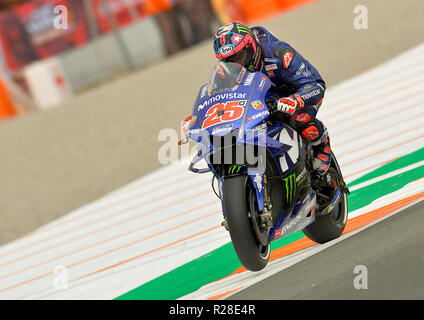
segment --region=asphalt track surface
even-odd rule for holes
[[[424,263],[424,201],[420,202],[377,223],[292,266],[229,297],[228,299],[255,300],[269,299],[282,300],[316,299],[320,300],[361,299],[389,300],[396,299],[424,299],[424,283],[423,279]],[[365,266],[367,271],[368,284],[366,289],[359,290],[354,288],[354,279],[360,275],[359,271],[353,272],[357,265]]]
[[[157,157],[157,152],[162,143],[158,141],[158,133],[165,128],[179,129],[181,119],[191,112],[192,104],[201,84],[206,81],[210,68],[215,62],[210,41],[204,43],[149,67],[107,83],[77,96],[71,101],[61,107],[0,123],[0,193],[0,245],[24,235],[38,227],[98,198],[160,167]],[[424,13],[421,0],[359,0],[323,0],[259,23],[269,28],[281,39],[290,43],[318,69],[329,86],[360,73],[424,41]],[[368,7],[368,30],[357,30],[353,28],[354,8],[358,3]]]

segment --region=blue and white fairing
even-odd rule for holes
[[[262,146],[267,148],[276,161],[280,173],[288,172],[294,167],[299,158],[303,147],[301,137],[292,129],[284,124],[277,122],[271,127],[266,123],[270,115],[265,100],[272,83],[267,76],[260,72],[250,72],[240,64],[220,62],[212,69],[208,84],[203,85],[200,89],[193,108],[192,118],[189,124],[188,133],[189,138],[199,143],[202,148],[189,166],[193,171],[201,173],[211,171],[217,176],[222,196],[223,177],[218,177],[213,166],[209,161],[209,155],[217,151],[210,139],[214,136],[222,136],[237,132],[237,144]],[[256,192],[259,212],[264,209],[264,169],[244,166],[237,174],[244,174],[248,175]],[[208,168],[203,170],[193,169],[194,165],[203,159],[207,162]],[[275,231],[283,225],[285,221],[279,221],[271,230],[272,235],[271,239],[275,238]]]

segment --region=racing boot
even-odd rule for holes
[[[302,138],[310,142],[313,148],[314,158],[312,161],[313,172],[317,174],[320,178],[325,177],[330,166],[331,158],[331,152],[328,135],[328,131],[325,125],[320,121],[312,116],[313,113],[309,109],[309,112],[301,112],[290,118],[290,124],[297,132],[301,134]]]
[[[322,139],[320,139],[321,143],[313,147],[314,153],[314,158],[312,162],[313,169],[315,173],[322,177],[326,175],[330,166],[331,158],[331,151],[329,139],[328,134],[326,129]]]
[[[317,198],[318,211],[321,212],[330,205],[331,201],[334,199],[335,193],[337,189],[336,185],[331,182],[335,182],[334,178],[332,177],[332,173],[334,173],[334,169],[330,169],[331,155],[331,150],[328,137],[327,130],[325,130],[323,137],[318,145],[313,146],[314,157],[312,161],[312,166],[314,177],[311,182],[314,189],[317,193],[318,197]]]

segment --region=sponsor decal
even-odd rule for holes
[[[282,229],[280,228],[276,230],[274,235],[274,239],[278,238],[279,237],[280,237]]]
[[[249,29],[249,28],[242,25],[236,24],[237,30],[240,32],[244,32],[250,34],[252,36],[253,36],[255,35],[251,32],[253,31]]]
[[[220,54],[223,55],[227,55],[227,54],[232,52],[234,50],[234,46],[232,45],[225,45],[227,46],[223,46],[219,51]]]
[[[298,104],[298,108],[301,109],[305,108],[304,107],[304,100],[299,96],[301,95],[295,94],[294,93],[294,98],[295,98]]]
[[[250,130],[249,130],[248,134],[250,134],[250,132],[253,132],[254,135],[258,136],[262,134],[266,134],[267,128],[267,124],[265,123],[262,124],[257,126]]]
[[[330,213],[334,208],[340,198],[341,194],[341,190],[339,189],[338,188],[336,195],[331,204],[328,208],[328,213]]]
[[[285,187],[286,194],[286,198],[287,204],[292,204],[292,201],[293,203],[296,192],[296,175],[297,174],[293,173],[283,179],[283,184]]]
[[[289,223],[285,225],[281,228],[281,232],[280,235],[284,234],[285,233],[291,229],[298,223],[299,223],[302,218],[303,217],[299,214],[297,214]]]
[[[266,80],[266,78],[264,77],[262,77],[261,81],[258,87],[258,91],[259,90],[261,91],[263,88],[265,84]]]
[[[296,114],[292,119],[295,119],[293,120],[301,122],[305,123],[309,122],[311,120],[311,116],[307,113],[298,113],[300,114]]]
[[[260,100],[257,100],[251,103],[253,108],[256,110],[261,110],[265,107],[264,106]]]
[[[319,132],[317,128],[313,125],[310,126],[302,131],[302,135],[306,140],[310,140],[311,141],[317,139],[319,136]]]
[[[255,76],[255,74],[254,73],[250,73],[247,77],[245,82],[244,83],[245,86],[249,86],[251,85],[253,80]]]
[[[328,156],[327,156],[323,154],[318,154],[317,158],[325,162],[328,161]]]
[[[270,63],[277,63],[278,61],[278,59],[276,58],[264,58],[264,61]]]
[[[217,134],[224,132],[230,131],[232,129],[233,125],[234,124],[228,124],[226,125],[220,126],[213,129],[212,131],[212,135]]]
[[[317,89],[313,90],[314,91],[308,93],[301,96],[303,100],[313,97],[319,94],[320,94],[321,91],[318,89]]]
[[[265,110],[265,111],[260,112],[248,118],[249,122],[250,121],[260,118],[263,118],[269,115],[269,111]]]
[[[301,65],[296,72],[297,77],[298,76],[302,74],[303,76],[308,77],[312,75],[312,73],[306,66],[302,61],[302,64]]]
[[[216,35],[217,37],[220,36],[228,34],[228,32],[232,30],[233,28],[233,23],[229,23],[229,24],[222,26],[218,29]]]
[[[247,70],[244,66],[237,77],[236,82],[238,84],[240,84],[241,83],[246,73]]]
[[[221,179],[218,180],[218,185],[220,194],[220,198],[224,197],[223,196],[223,183]]]
[[[238,173],[242,167],[241,165],[231,165],[228,171],[229,175],[230,174]]]
[[[278,67],[276,63],[268,65],[265,65],[265,70],[268,71],[278,69]]]
[[[262,184],[262,179],[261,175],[257,173],[255,176],[254,181],[256,184],[259,192],[261,192],[263,187]]]
[[[311,223],[312,217],[306,218],[306,216],[304,220],[301,225],[300,223],[299,226],[295,229],[302,230],[308,225]],[[311,208],[310,212],[312,210]]]
[[[247,137],[250,139],[254,137],[258,137],[263,135],[267,133],[267,124],[265,123],[263,123],[259,125],[254,127],[254,128],[246,130]]]
[[[268,76],[271,77],[275,77],[275,73],[272,71],[267,71]]]
[[[220,78],[224,79],[226,78],[223,67],[224,66],[220,65],[217,70],[217,72],[220,77]]]
[[[205,115],[205,118],[202,125],[202,130],[209,128],[213,126],[227,122],[234,121],[242,117],[247,101],[245,100],[237,100],[231,101],[225,103],[218,103],[209,108]]]
[[[198,106],[198,111],[202,110],[203,108],[208,106],[209,104],[214,103],[218,101],[223,100],[237,99],[241,100],[242,99],[246,99],[247,95],[246,93],[239,93],[232,92],[228,93],[218,94],[212,97]]]
[[[286,51],[283,56],[283,68],[285,69],[289,68],[289,67],[294,56],[293,51],[291,50],[287,51]]]
[[[306,173],[307,171],[305,166],[304,168],[297,178],[296,177],[296,182],[297,184],[301,184],[306,177]]]
[[[200,99],[201,97],[201,99],[205,97],[207,92],[207,87],[209,86],[205,85],[204,85],[201,90]]]

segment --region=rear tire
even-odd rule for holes
[[[309,226],[304,229],[303,231],[306,236],[313,241],[322,244],[337,238],[341,235],[345,227],[347,220],[348,213],[347,202],[347,194],[343,192],[338,204],[334,208],[331,213],[321,216],[316,217],[315,221]]]
[[[342,234],[347,222],[348,214],[347,193],[342,190],[342,196],[338,203],[330,213],[325,215],[316,217],[316,220],[310,226],[306,227],[303,231],[306,236],[313,241],[321,244],[333,240],[337,238]],[[337,173],[341,178],[343,175],[333,152],[331,159],[331,166]]]
[[[252,219],[258,219],[257,215],[256,198],[256,193],[250,184],[247,176],[237,176],[224,179],[224,206],[228,228],[234,249],[241,263],[250,271],[257,271],[261,270],[267,265],[270,252],[270,242],[267,234],[268,231],[258,226],[257,220]],[[260,233],[258,237],[255,227]]]

